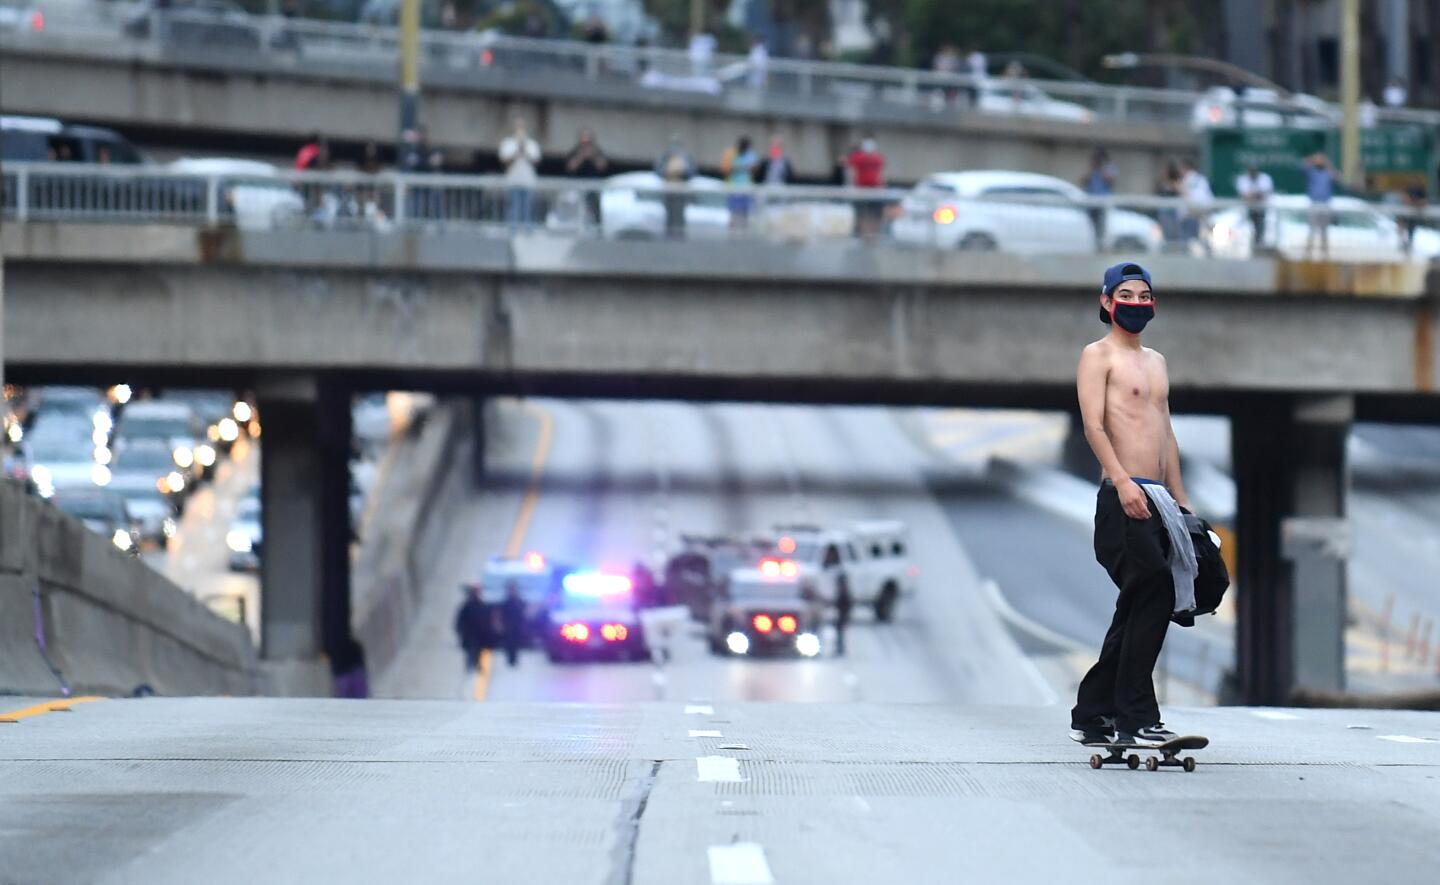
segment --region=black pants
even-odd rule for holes
[[[504,646],[504,650],[508,666],[512,668],[517,667],[520,648],[519,643],[507,642]]]
[[[1101,716],[1115,716],[1118,730],[1130,733],[1161,721],[1152,675],[1161,650],[1174,606],[1174,584],[1168,562],[1169,538],[1153,505],[1149,520],[1135,520],[1124,514],[1115,487],[1107,482],[1098,491],[1094,540],[1095,555],[1119,589],[1114,617],[1105,637],[1099,659],[1082,680],[1072,715],[1073,726],[1097,725]]]

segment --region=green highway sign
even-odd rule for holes
[[[1335,130],[1248,127],[1244,128],[1216,128],[1206,131],[1205,164],[1213,192],[1220,197],[1236,197],[1235,180],[1251,164],[1272,175],[1277,193],[1304,193],[1304,177],[1299,165],[1305,158],[1319,151],[1326,153],[1338,169],[1339,163],[1339,135]],[[1368,191],[1400,190],[1418,185],[1433,193],[1436,182],[1436,140],[1433,132],[1422,126],[1389,126],[1361,129],[1362,167],[1366,176]]]

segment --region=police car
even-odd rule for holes
[[[492,556],[487,562],[481,578],[481,599],[487,606],[496,607],[504,603],[509,585],[513,582],[526,607],[526,622],[530,627],[528,634],[531,640],[526,644],[533,644],[533,638],[542,635],[546,622],[547,604],[556,582],[564,572],[538,552],[528,552],[522,557]]]
[[[560,579],[558,589],[550,597],[542,641],[550,661],[557,663],[590,659],[643,660],[650,658],[631,580],[628,576],[598,571],[577,571],[566,574]]]
[[[919,571],[908,557],[908,530],[902,521],[876,520],[829,527],[809,525],[782,525],[776,527],[775,554],[796,563],[801,574],[814,579],[816,591],[822,600],[833,605],[837,597],[837,580],[842,573],[847,580],[854,605],[871,607],[878,621],[887,622],[893,619],[898,602],[915,591]]]
[[[813,577],[807,577],[793,560],[765,557],[757,565],[734,569],[723,584],[711,612],[708,633],[711,650],[717,654],[748,655],[794,655],[811,658],[820,652],[820,633],[824,620],[824,605],[816,590]]]

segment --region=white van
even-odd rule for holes
[[[810,525],[777,525],[776,555],[795,561],[804,573],[814,576],[817,592],[826,603],[833,605],[837,597],[836,583],[840,575],[846,576],[855,605],[871,605],[878,621],[887,622],[893,619],[896,606],[901,598],[913,594],[918,573],[909,559],[907,527],[900,521],[872,521],[851,523],[827,528]]]

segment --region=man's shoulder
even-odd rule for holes
[[[1113,351],[1113,347],[1108,338],[1104,337],[1087,344],[1082,350],[1081,359],[1086,361],[1101,360],[1108,360]]]
[[[1147,355],[1161,363],[1162,365],[1166,363],[1166,357],[1158,350],[1148,346],[1144,346],[1143,350]]]

